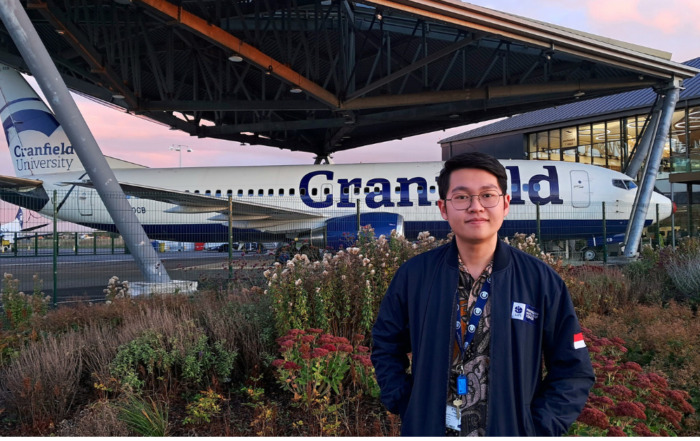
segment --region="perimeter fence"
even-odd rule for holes
[[[282,198],[265,195],[246,197],[209,195],[203,203],[199,194],[191,199],[160,194],[129,198],[131,208],[138,216],[155,250],[173,280],[195,280],[202,288],[230,286],[231,282],[262,285],[264,269],[301,251],[315,257],[352,243],[359,226],[371,225],[378,233],[388,234],[402,220],[407,239],[414,239],[419,232],[426,231],[439,238],[449,233],[449,225],[442,220],[434,202],[394,202],[378,193],[333,199],[331,195],[311,194],[307,197]],[[15,205],[0,204],[0,222],[3,228],[2,246],[0,250],[0,275],[9,274],[20,281],[20,290],[30,293],[37,289],[52,297],[55,303],[104,299],[103,292],[112,276],[129,281],[142,281],[143,277],[124,241],[114,228],[110,217],[96,193],[81,190],[74,205],[70,204],[69,192],[54,194],[46,204],[51,214],[56,200],[57,221],[23,209],[24,231],[13,230],[12,224],[19,208]],[[607,261],[621,254],[620,241],[624,234],[624,220],[619,213],[629,213],[631,207],[613,203],[583,206],[566,205],[512,206],[500,235],[533,234],[539,239],[543,250],[570,262],[589,260]],[[681,228],[666,219],[644,231],[643,244],[669,245],[683,230],[694,231],[692,226]],[[400,204],[401,219],[389,213]],[[596,228],[597,234],[582,234]],[[178,205],[157,201],[168,199]],[[650,207],[652,214],[658,207]]]

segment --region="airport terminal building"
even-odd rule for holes
[[[535,111],[517,115],[441,140],[442,160],[467,151],[484,151],[503,159],[552,160],[593,164],[623,172],[641,138],[657,95],[651,88],[587,100],[583,94],[580,102]],[[662,222],[663,227],[669,227],[673,221],[675,230],[698,235],[700,207],[693,208],[693,203],[700,203],[700,75],[684,81],[671,123],[657,181],[657,188],[672,199],[679,206],[674,218]],[[683,64],[700,69],[700,57]]]

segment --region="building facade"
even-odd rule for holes
[[[653,90],[647,89],[593,99],[565,105],[517,115],[441,140],[442,156],[443,160],[460,153],[471,151],[487,152],[501,159],[552,160],[592,164],[624,172],[641,139],[645,127],[649,124],[651,110],[658,95]],[[662,231],[672,229],[676,232],[693,235],[698,235],[700,208],[692,203],[700,203],[700,75],[684,81],[665,145],[656,187],[679,206],[675,216],[662,222]],[[700,57],[683,63],[700,69]]]

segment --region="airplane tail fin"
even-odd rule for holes
[[[41,175],[82,170],[84,169],[63,129],[49,108],[16,69],[0,64],[0,116],[14,169],[17,177],[37,177]]]
[[[15,219],[19,224],[19,229],[21,230],[23,227],[23,213],[22,208],[19,208]]]

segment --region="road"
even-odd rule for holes
[[[96,301],[104,300],[104,291],[110,278],[116,275],[121,280],[142,282],[143,278],[131,255],[125,254],[94,254],[87,252],[76,255],[72,254],[60,255],[57,261],[56,282],[56,298],[58,303],[89,300]],[[262,271],[272,263],[272,256],[235,253],[229,271],[228,254],[209,251],[187,251],[183,252],[164,252],[158,253],[172,280],[197,280],[202,288],[210,287],[215,288],[223,286],[229,280],[229,273],[235,282],[262,282]],[[47,295],[53,296],[53,258],[47,253],[35,257],[33,252],[11,256],[0,256],[0,276],[8,273],[20,281],[20,290],[28,294],[33,292],[34,288],[33,278],[35,274],[42,281],[40,289]]]

